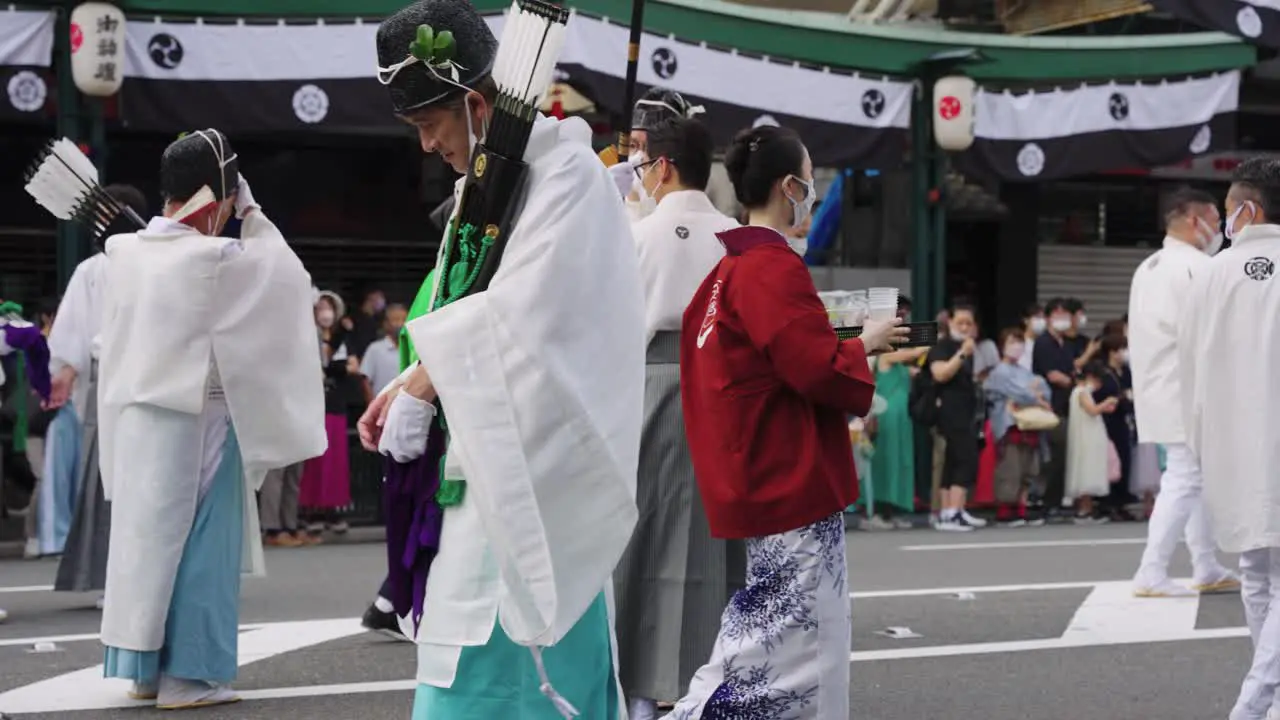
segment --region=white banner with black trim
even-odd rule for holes
[[[322,24],[183,23],[135,20],[128,25],[124,110],[126,122],[134,128],[172,132],[193,127],[215,126],[233,134],[314,128],[347,132],[395,125],[385,91],[376,79],[375,23]],[[776,122],[801,132],[817,164],[874,164],[888,158],[900,163],[910,116],[911,84],[786,64],[646,33],[643,39],[639,83],[645,87],[658,84],[681,92],[708,110],[705,118],[719,144],[726,144],[738,130],[760,122]],[[627,28],[575,13],[569,24],[569,38],[560,62],[560,80],[586,92],[598,105],[621,115],[626,61]],[[503,17],[490,15],[489,24],[499,36]]]
[[[6,89],[7,102],[0,104],[0,121],[43,121],[48,118],[54,95],[51,71],[54,37],[54,11],[17,10],[10,5],[8,9],[0,9],[0,85]]]
[[[1149,0],[1157,9],[1202,27],[1238,36],[1250,43],[1272,48],[1280,48],[1280,0]]]
[[[954,157],[962,172],[1012,181],[1034,181],[1086,175],[1111,170],[1160,167],[1208,152],[1233,149],[1241,76],[1239,70],[1180,81],[1101,85],[1021,93],[979,90],[975,100],[975,143],[969,150]]]

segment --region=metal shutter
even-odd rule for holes
[[[1127,313],[1129,292],[1133,274],[1142,261],[1155,252],[1152,248],[1058,245],[1042,245],[1039,249],[1037,280],[1037,294],[1042,303],[1057,297],[1075,297],[1083,302],[1090,320],[1089,330],[1092,335],[1107,321],[1120,318]]]

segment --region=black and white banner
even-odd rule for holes
[[[963,172],[1014,181],[1035,181],[1085,175],[1102,171],[1163,166],[1211,151],[1231,149],[1235,142],[1235,121],[1241,77],[1238,70],[1202,78],[1142,84],[1112,84],[1018,94],[980,90],[975,100],[975,143],[969,150],[956,156],[956,162]]]
[[[55,89],[49,69],[52,64],[54,17],[53,11],[16,10],[11,8],[0,10],[0,86],[5,87],[7,102],[0,104],[0,122],[39,122],[47,119],[53,105]]]
[[[1280,0],[1149,0],[1158,9],[1200,26],[1238,36],[1253,44],[1280,49]]]
[[[148,22],[136,20],[129,23],[123,104],[126,121],[134,128],[172,132],[194,127],[215,126],[233,134],[314,128],[345,133],[395,125],[384,88],[376,81],[375,24],[233,24]],[[706,118],[719,144],[727,143],[738,130],[760,122],[776,122],[801,132],[817,164],[874,164],[886,159],[900,162],[910,115],[911,85],[754,58],[646,33],[642,42],[639,84],[673,88],[706,107]],[[569,24],[569,37],[561,61],[561,79],[587,93],[600,106],[620,114],[623,97],[627,28],[575,13]],[[500,36],[503,16],[489,16],[490,25]]]

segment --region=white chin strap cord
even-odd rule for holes
[[[220,202],[228,197],[226,185],[226,176],[225,169],[230,163],[238,158],[238,153],[229,157],[225,157],[225,145],[222,134],[212,128],[210,129],[196,131],[196,134],[209,144],[219,165],[219,180],[221,187]],[[215,219],[207,234],[213,235],[212,227],[218,224],[220,217]]]

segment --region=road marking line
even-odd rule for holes
[[[13,593],[27,593],[51,591],[54,589],[52,585],[42,585],[38,586],[12,586],[6,587],[0,586],[0,594]]]
[[[355,683],[288,687],[243,691],[239,693],[244,701],[291,698],[302,698],[373,693],[415,691],[417,687],[417,680],[400,680],[396,681],[379,681]]]
[[[33,645],[40,642],[79,642],[97,640],[101,637],[98,633],[86,633],[84,634],[72,634],[49,636],[6,638],[0,638],[0,647],[29,645]],[[271,627],[277,625],[293,623],[297,621],[249,623],[239,625],[238,631],[242,632]],[[359,621],[359,618],[350,619],[346,618],[337,618],[333,619],[322,619],[309,622],[346,622]]]
[[[1140,642],[1157,639],[1170,635],[1180,636],[1194,632],[1200,603],[1200,595],[1168,598],[1139,598],[1134,596],[1132,582],[1099,583],[1077,609],[1062,638],[1081,638],[1102,644],[1113,638],[1133,638]]]
[[[1095,547],[1125,545],[1145,545],[1146,538],[1101,538],[1103,539],[1081,540],[1023,541],[973,543],[940,543],[899,546],[901,551],[949,551],[1057,547]]]
[[[931,588],[850,592],[850,599],[864,599],[947,595],[965,592],[977,593],[975,594],[1079,589],[1095,587],[1110,581],[1091,581],[1086,582],[1035,583],[1031,584]]]
[[[104,678],[102,664],[32,683],[0,694],[0,711],[14,714],[64,712],[141,706],[148,704],[128,699],[129,681]],[[286,622],[266,624],[241,632],[238,637],[238,667],[244,665],[364,632],[359,619]]]
[[[1246,627],[1220,628],[1170,634],[1160,637],[1117,636],[1108,638],[1086,636],[1054,638],[1024,641],[1014,641],[852,652],[850,662],[862,662],[992,654],[1001,654],[1040,650],[1051,650],[1164,642],[1191,641],[1248,637],[1249,633]]]

